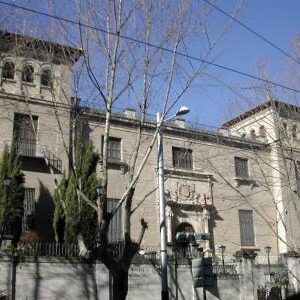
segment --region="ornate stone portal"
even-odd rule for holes
[[[171,176],[165,181],[166,199],[167,205],[166,209],[167,239],[168,243],[173,243],[175,240],[176,228],[183,223],[188,223],[192,225],[195,231],[195,232],[208,233],[212,234],[210,231],[209,221],[211,212],[214,208],[213,197],[213,184],[212,175],[208,175],[198,174],[197,178],[184,178],[181,176]],[[203,247],[205,251],[210,251],[209,241],[201,241],[197,243]]]

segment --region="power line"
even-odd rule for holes
[[[291,55],[287,52],[268,39],[263,36],[259,33],[240,21],[236,18],[225,11],[216,5],[207,0],[201,0],[203,1],[231,19],[250,32],[254,35],[261,39],[268,44],[277,50],[291,59],[297,63],[300,64],[300,62],[298,59]]]
[[[107,34],[117,36],[124,39],[137,43],[161,50],[168,53],[175,54],[179,56],[206,64],[211,66],[231,72],[240,75],[253,79],[285,89],[293,92],[300,93],[300,90],[293,88],[287,86],[276,82],[265,79],[259,77],[236,69],[208,61],[204,59],[187,54],[179,51],[175,51],[171,49],[147,42],[125,35],[115,32],[110,32],[104,29],[89,25],[83,23],[57,16],[52,14],[46,13],[33,9],[28,8],[11,3],[7,3],[0,0],[0,4],[6,5],[12,7],[40,15],[58,20],[75,25],[98,31]]]

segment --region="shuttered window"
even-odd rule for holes
[[[254,228],[253,221],[253,211],[251,210],[239,210],[239,216],[240,230],[241,246],[255,246]]]
[[[16,113],[14,119],[14,133],[16,140],[16,145],[18,153],[18,154],[26,156],[35,156],[36,154],[36,147],[37,141],[36,136],[38,121],[38,117],[36,116],[32,116],[32,121],[29,115]]]
[[[193,167],[192,150],[190,149],[181,148],[173,147],[172,149],[173,167],[176,167],[186,169],[192,169]]]
[[[29,229],[32,225],[32,219],[35,212],[35,189],[33,188],[25,188],[24,207],[24,213],[22,223],[22,227],[23,231],[25,231]]]
[[[122,240],[122,211],[120,208],[113,217],[110,223],[108,237],[109,241],[118,241]],[[108,210],[109,212],[113,211],[116,207],[119,200],[120,199],[108,199]]]
[[[244,178],[248,178],[249,176],[248,163],[248,159],[239,157],[235,157],[235,168],[236,176],[239,177]]]

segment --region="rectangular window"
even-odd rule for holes
[[[24,213],[22,221],[22,229],[23,231],[27,231],[29,229],[33,226],[33,219],[35,211],[35,189],[33,188],[25,188],[24,207]]]
[[[239,177],[244,178],[248,178],[249,176],[248,163],[248,159],[245,158],[235,157],[235,168],[236,176]]]
[[[14,136],[18,153],[18,154],[26,156],[36,156],[37,139],[36,138],[38,120],[38,116],[32,116],[32,121],[30,116],[25,114],[15,113],[14,120]]]
[[[108,159],[110,160],[117,161],[121,161],[121,140],[120,138],[110,137],[108,139],[108,146],[107,151]],[[102,138],[102,152],[103,150],[103,136]]]
[[[193,169],[193,163],[192,154],[192,150],[190,149],[181,148],[173,147],[172,150],[173,163],[173,167],[176,167],[186,169]]]
[[[239,216],[240,230],[241,246],[255,246],[254,230],[253,219],[253,211],[251,210],[239,210]]]
[[[109,241],[120,241],[123,239],[122,234],[122,209],[120,208],[113,217],[111,221],[109,226],[109,230],[108,235]],[[108,199],[108,210],[109,212],[113,211],[116,207],[119,200],[117,199],[110,199],[112,198]]]
[[[297,185],[299,185],[300,183],[300,161],[297,161],[294,167],[295,167],[295,177]]]

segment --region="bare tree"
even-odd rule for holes
[[[97,258],[108,268],[113,279],[113,299],[125,299],[128,291],[128,273],[130,265],[141,244],[147,226],[147,220],[140,219],[140,235],[136,242],[132,237],[131,219],[137,208],[132,206],[135,191],[155,143],[158,131],[162,125],[164,118],[193,86],[207,70],[207,65],[200,61],[194,62],[189,55],[194,52],[206,59],[213,55],[218,43],[232,24],[227,22],[211,35],[211,25],[209,21],[212,11],[202,4],[197,4],[193,1],[147,1],[139,0],[127,2],[121,0],[97,2],[92,1],[69,3],[70,13],[78,19],[77,26],[69,27],[61,20],[54,24],[58,31],[52,30],[49,34],[49,39],[53,38],[56,32],[61,32],[65,40],[73,43],[77,40],[81,45],[83,58],[75,73],[73,87],[76,101],[70,102],[69,92],[58,94],[50,87],[53,112],[56,119],[64,150],[70,161],[70,170],[76,179],[76,189],[78,201],[87,203],[96,212],[99,242],[91,249],[86,246],[80,230],[77,236],[81,256]],[[103,118],[102,165],[100,174],[101,192],[95,204],[84,194],[74,162],[74,146],[70,148],[62,124],[64,104],[74,112],[78,107],[79,94],[86,99],[82,104],[101,110]],[[114,211],[108,211],[108,187],[111,183],[108,178],[109,168],[108,148],[113,114],[118,108],[131,105],[139,110],[137,124],[135,145],[128,163],[128,183]],[[119,209],[123,209],[123,233],[124,247],[120,257],[115,258],[110,250],[108,236],[109,226],[113,217]],[[151,128],[151,139],[144,146],[143,133],[150,128],[146,116],[153,108],[162,112],[162,120],[155,128]],[[71,131],[70,140],[74,145],[76,127],[81,120],[80,116],[74,114],[70,125]],[[24,100],[27,104],[33,129],[34,121],[25,89]],[[45,49],[49,54],[49,62],[58,54],[46,45]],[[61,204],[66,216],[69,212],[63,198]],[[60,52],[61,58],[70,57],[70,53],[64,53],[65,47]],[[241,8],[240,1],[233,13],[238,13]],[[53,171],[52,172],[56,185],[59,180]],[[76,55],[71,54],[73,63]],[[83,85],[85,91],[80,91]]]

